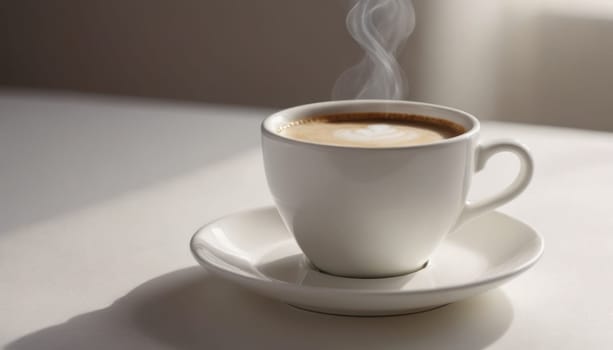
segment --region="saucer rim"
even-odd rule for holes
[[[420,295],[433,293],[450,292],[464,290],[468,288],[477,288],[498,283],[523,273],[539,261],[544,251],[544,239],[539,233],[526,223],[509,215],[493,210],[482,215],[497,215],[516,222],[526,227],[533,235],[537,242],[538,248],[534,254],[529,260],[518,266],[508,270],[483,279],[477,279],[471,282],[442,287],[425,288],[413,290],[392,289],[388,290],[370,289],[350,289],[334,288],[323,286],[306,286],[270,278],[266,276],[260,276],[247,273],[239,273],[229,270],[203,258],[196,251],[196,239],[205,229],[231,217],[259,212],[277,211],[275,206],[263,206],[255,208],[234,212],[217,218],[198,228],[190,240],[190,251],[195,260],[206,269],[222,277],[231,277],[237,280],[269,286],[270,284],[292,292],[327,293],[338,293],[356,295]],[[473,220],[480,220],[478,216]],[[340,278],[348,278],[346,277],[334,276]]]

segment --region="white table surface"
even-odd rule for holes
[[[196,264],[188,250],[188,240],[198,227],[220,216],[244,209],[271,204],[260,159],[259,123],[269,110],[72,95],[48,95],[8,91],[0,91],[0,344],[11,350],[34,349],[238,349],[242,348],[345,349],[613,349],[613,134],[559,128],[484,122],[482,139],[519,138],[532,149],[537,166],[533,183],[523,195],[500,210],[529,224],[545,237],[545,256],[533,269],[494,291],[429,312],[405,316],[378,318],[349,318],[305,312],[260,296],[213,277]],[[517,165],[511,156],[500,155],[476,178],[471,198],[493,192],[512,178]]]

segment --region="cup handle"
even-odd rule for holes
[[[532,178],[534,166],[533,160],[526,147],[517,142],[510,140],[503,140],[480,145],[476,148],[475,155],[476,159],[475,164],[475,172],[481,171],[490,157],[499,152],[510,152],[515,154],[520,160],[520,167],[518,175],[512,183],[499,193],[490,197],[478,201],[474,203],[467,201],[454,229],[456,229],[465,223],[482,214],[487,211],[491,210],[504,204],[511,200],[521,193],[527,186]]]

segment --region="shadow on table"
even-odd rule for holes
[[[333,316],[298,310],[282,303],[262,297],[204,273],[199,266],[175,271],[146,282],[107,308],[76,316],[64,323],[47,328],[25,336],[8,345],[7,350],[38,349],[92,349],[127,348],[168,349],[237,349],[246,347],[307,349],[316,348],[393,349],[400,348],[449,349],[478,349],[487,347],[504,334],[513,320],[513,309],[509,300],[502,291],[497,290],[429,312],[403,316],[368,318]]]
[[[271,111],[247,107],[238,107],[180,103],[169,101],[63,93],[6,91],[0,90],[0,185],[0,235],[79,210],[137,191],[155,186],[213,165],[246,151],[257,149],[260,140],[259,123]]]

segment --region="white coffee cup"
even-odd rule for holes
[[[470,219],[510,201],[527,187],[533,172],[533,162],[528,150],[517,142],[506,140],[479,144],[479,121],[468,113],[448,107],[417,102],[378,100],[352,100],[316,103],[285,109],[266,118],[262,124],[262,143],[265,171],[270,190],[282,219],[304,253],[313,265],[324,272],[342,276],[372,278],[405,274],[419,270],[426,264],[430,255],[445,236]],[[280,136],[278,131],[292,122],[314,116],[357,112],[380,112],[425,115],[447,120],[463,126],[467,131],[457,136],[431,143],[414,146],[383,148],[370,148],[316,144]],[[481,170],[492,155],[506,151],[516,154],[520,161],[519,173],[511,185],[492,197],[476,202],[466,201],[473,174]]]

